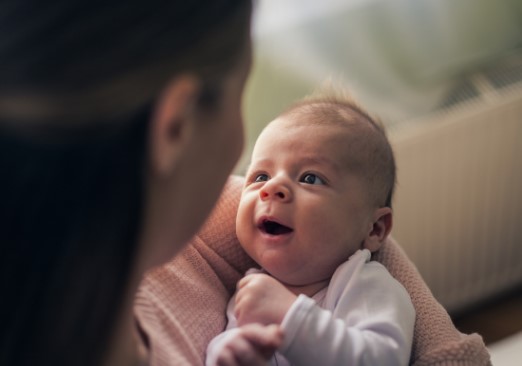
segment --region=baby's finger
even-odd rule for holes
[[[238,338],[237,341],[229,345],[228,347],[232,354],[234,358],[233,363],[222,364],[218,361],[218,366],[227,366],[231,365],[246,366],[266,366],[267,362],[267,358],[259,351],[255,345],[251,343],[245,338]]]
[[[249,274],[245,276],[238,281],[236,287],[238,289],[240,289],[250,282],[250,281],[254,275],[255,274]]]
[[[266,326],[259,324],[255,323],[251,323],[246,325],[241,328],[243,335],[247,340],[259,347],[270,349],[274,350],[281,346],[283,339],[283,333],[280,327],[274,324]]]
[[[217,366],[239,366],[239,365],[236,360],[233,350],[230,349],[230,347],[225,347],[221,352],[215,361]]]

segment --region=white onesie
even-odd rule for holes
[[[311,298],[300,294],[285,316],[281,325],[284,332],[284,343],[271,360],[271,365],[391,365],[408,365],[410,356],[415,318],[415,312],[409,295],[402,285],[391,276],[384,266],[377,262],[370,260],[371,254],[366,248],[356,252],[335,271],[328,287],[320,291]],[[228,321],[227,330],[213,339],[207,349],[207,365],[213,365],[221,349],[238,326],[234,313],[235,297],[229,303],[227,310]],[[261,273],[257,268],[246,273]]]

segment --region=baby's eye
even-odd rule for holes
[[[304,175],[303,176],[300,181],[307,184],[318,185],[323,185],[324,183],[324,181],[316,175],[314,174],[308,173]]]
[[[255,176],[254,182],[263,182],[268,180],[268,175],[266,174],[259,174]]]

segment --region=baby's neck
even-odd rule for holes
[[[285,284],[285,287],[289,290],[296,295],[304,294],[305,295],[309,297],[312,297],[318,292],[329,285],[329,279],[318,282],[312,283],[313,284],[299,285],[300,286],[289,285]]]

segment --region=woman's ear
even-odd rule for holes
[[[389,207],[383,207],[375,210],[373,217],[372,224],[368,233],[364,241],[364,248],[368,249],[372,253],[380,249],[383,244],[391,231],[393,223],[392,214],[392,209]]]
[[[196,78],[190,75],[180,75],[171,81],[164,90],[157,101],[153,111],[150,130],[150,156],[152,169],[155,174],[169,174],[176,165],[186,148],[187,144],[193,137],[194,120],[195,116],[194,110],[199,89],[199,84]]]

